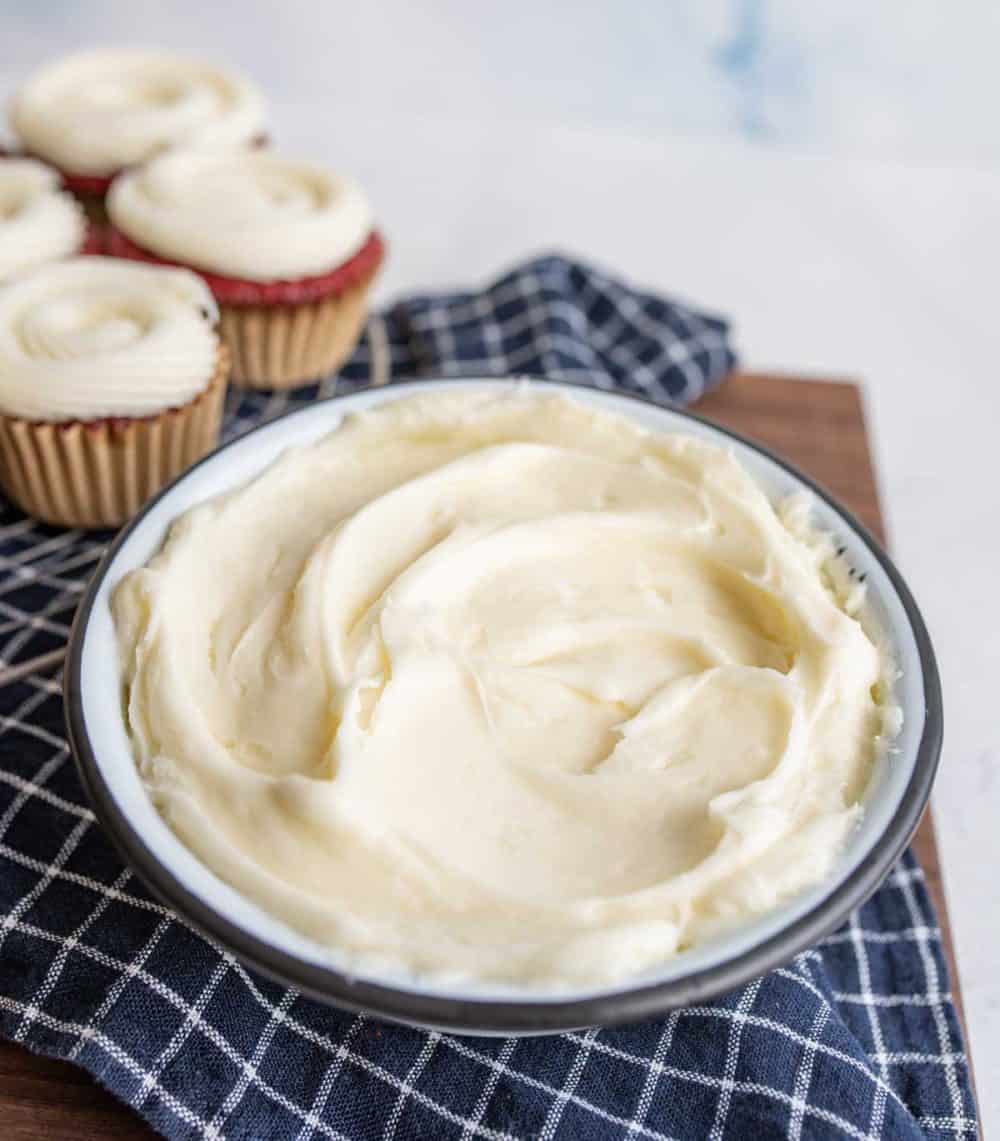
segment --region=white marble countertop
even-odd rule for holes
[[[656,89],[657,57],[617,49],[608,74],[640,68],[640,87],[627,98],[594,64],[613,19],[597,0],[582,4],[587,18],[560,28],[550,13],[543,35],[569,30],[571,59],[560,85],[536,36],[525,57],[513,18],[492,16],[493,50],[471,43],[457,4],[438,3],[449,19],[422,21],[400,2],[377,4],[344,29],[332,9],[318,22],[319,7],[291,2],[269,13],[251,4],[244,13],[189,4],[150,9],[106,0],[85,10],[89,37],[169,44],[243,62],[271,90],[275,136],[285,148],[328,159],[358,175],[370,192],[393,247],[378,295],[479,283],[526,255],[557,247],[598,261],[634,281],[680,295],[732,317],[744,366],[846,377],[864,382],[892,551],[924,610],[941,662],[945,694],[946,741],[935,810],[984,1121],[1000,1121],[1000,1022],[1000,985],[994,940],[1000,932],[996,834],[1000,811],[1000,476],[1000,323],[995,314],[1000,249],[1000,166],[967,165],[972,141],[943,165],[878,158],[879,137],[865,137],[856,157],[836,157],[668,134],[663,115],[642,100]],[[6,14],[0,85],[9,89],[27,68],[77,41],[72,19],[51,22],[40,6]],[[698,83],[680,129],[714,128],[726,110],[706,105]],[[669,93],[691,91],[691,75],[664,77]],[[579,79],[592,74],[612,92],[603,100]]]

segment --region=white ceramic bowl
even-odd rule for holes
[[[941,747],[942,717],[940,686],[933,653],[920,613],[896,569],[865,529],[811,481],[758,446],[686,413],[671,410],[631,397],[552,381],[422,381],[363,391],[299,409],[220,448],[163,491],[119,535],[96,572],[76,616],[65,674],[66,709],[71,745],[97,815],[130,864],[162,900],[249,965],[325,1001],[393,1019],[472,1033],[536,1033],[643,1018],[726,991],[789,960],[835,927],[878,886],[911,837],[928,798]],[[261,910],[208,870],[171,832],[152,805],[134,765],[123,714],[119,656],[108,599],[123,574],[146,563],[161,546],[171,521],[193,505],[246,483],[289,447],[313,441],[334,429],[345,413],[436,388],[515,383],[560,387],[582,402],[623,415],[653,430],[688,433],[729,445],[774,500],[804,488],[814,493],[816,522],[837,536],[851,565],[866,575],[873,614],[889,638],[902,671],[894,695],[903,712],[903,729],[892,753],[877,764],[865,798],[864,816],[829,879],[764,917],[668,960],[656,971],[610,987],[555,995],[505,988],[445,989],[402,979],[348,974],[337,967],[329,952]]]

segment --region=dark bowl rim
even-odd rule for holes
[[[682,1006],[699,1003],[736,988],[784,964],[834,930],[875,891],[909,843],[926,807],[940,758],[943,736],[943,714],[940,678],[928,631],[915,601],[899,571],[866,526],[815,481],[763,445],[696,413],[656,403],[638,394],[616,391],[607,393],[698,422],[760,454],[798,480],[843,519],[883,569],[904,611],[917,647],[925,699],[924,724],[911,774],[894,814],[864,860],[828,894],[790,924],[725,961],[672,979],[642,983],[592,996],[524,1000],[422,993],[352,976],[336,967],[307,962],[245,931],[192,893],[152,852],[116,802],[98,764],[86,729],[82,701],[82,654],[85,635],[98,592],[120,549],[153,508],[193,471],[257,431],[315,409],[316,403],[293,409],[219,446],[156,494],[115,537],[95,571],[77,609],[69,639],[63,684],[65,716],[70,746],[96,816],[127,863],[162,903],[253,969],[322,1002],[392,1020],[460,1033],[515,1034],[555,1033],[595,1025],[608,1026],[645,1019]],[[394,392],[443,384],[511,384],[519,379],[562,387],[595,390],[585,383],[532,377],[485,377],[467,376],[393,382]],[[366,390],[354,390],[329,397],[321,403],[335,402]]]

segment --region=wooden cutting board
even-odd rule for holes
[[[699,404],[698,412],[770,447],[823,484],[881,539],[885,539],[869,450],[860,390],[852,384],[771,376],[737,374]],[[154,1135],[133,1111],[115,1101],[84,1072],[68,1064],[32,1055],[22,1048],[0,1040],[0,1119],[4,1141],[76,1141],[85,1137],[149,1139]],[[928,810],[914,841],[937,911],[952,978],[952,988],[964,1026],[961,996],[931,814]]]

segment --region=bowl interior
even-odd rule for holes
[[[169,488],[128,530],[96,579],[88,609],[77,632],[79,716],[89,747],[89,762],[96,770],[115,811],[140,838],[155,861],[192,897],[264,946],[303,963],[337,972],[337,959],[331,952],[293,931],[236,892],[198,861],[167,827],[154,808],[137,774],[123,717],[118,649],[108,600],[124,573],[144,564],[158,550],[172,521],[189,507],[247,482],[289,447],[309,443],[334,429],[346,413],[410,395],[416,385],[403,384],[368,390],[304,408],[247,435],[206,459]],[[814,517],[819,527],[833,532],[846,549],[845,557],[867,577],[872,615],[887,636],[900,668],[894,695],[905,716],[894,750],[877,762],[866,796],[864,818],[840,857],[831,878],[756,921],[678,955],[653,972],[614,987],[558,992],[558,1000],[573,1003],[683,979],[746,955],[816,909],[870,857],[900,807],[913,773],[925,725],[925,692],[920,649],[909,615],[885,566],[864,536],[827,500],[814,495]],[[699,420],[628,397],[574,386],[562,386],[578,401],[624,415],[652,430],[690,433],[731,447],[774,501],[804,488],[799,478],[764,453]],[[490,986],[451,988],[400,977],[368,978],[397,992],[436,998],[527,1004],[551,1001],[554,993]],[[499,386],[517,384],[538,385],[551,392],[554,382],[494,381],[418,381],[421,391],[459,384]]]

